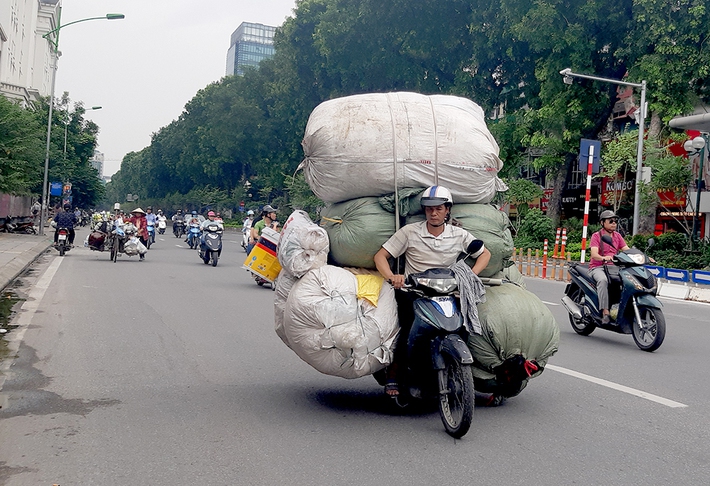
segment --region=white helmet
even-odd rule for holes
[[[254,215],[254,211],[252,210],[248,210],[247,213],[248,216],[252,216]]]
[[[420,205],[423,207],[445,205],[450,208],[453,204],[453,199],[449,190],[442,186],[429,186],[422,194]]]

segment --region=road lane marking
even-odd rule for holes
[[[545,368],[549,369],[574,377],[629,394],[661,404],[673,408],[684,408],[689,406],[687,405],[639,390],[588,375],[564,368],[548,364]]]

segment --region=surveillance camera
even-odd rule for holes
[[[574,81],[573,77],[571,76],[565,75],[563,78],[563,82],[568,85],[572,85]]]

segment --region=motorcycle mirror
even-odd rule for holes
[[[649,249],[655,245],[655,239],[653,238],[649,238],[647,242],[647,249]]]
[[[608,235],[606,234],[602,236],[601,239],[604,243],[609,245],[613,247],[613,241],[611,237]]]
[[[460,254],[458,260],[466,259],[470,255],[478,253],[484,245],[483,241],[479,240],[473,240],[468,246],[465,253]]]

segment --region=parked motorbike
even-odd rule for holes
[[[666,325],[661,302],[655,297],[658,287],[657,278],[643,266],[650,263],[649,258],[640,249],[632,248],[618,253],[613,259],[613,265],[605,266],[609,279],[610,324],[602,324],[602,314],[596,289],[596,284],[589,272],[588,264],[572,264],[570,268],[571,283],[567,285],[562,302],[569,314],[569,320],[576,333],[585,336],[591,334],[597,327],[623,334],[632,334],[634,341],[640,349],[650,352],[654,351],[660,347],[665,337]],[[612,240],[607,234],[601,237],[604,243],[613,247]],[[648,248],[654,245],[654,241],[650,238]]]
[[[223,230],[217,223],[206,225],[204,233],[204,241],[201,242],[199,250],[199,256],[205,264],[211,263],[214,268],[217,264],[222,248],[222,238]]]
[[[155,236],[156,232],[155,225],[154,223],[148,222],[147,225],[148,237],[146,243],[146,247],[149,249],[151,245],[155,242]]]
[[[187,242],[191,249],[199,249],[200,245],[200,241],[202,232],[201,232],[199,224],[194,223],[190,224],[187,236]]]
[[[66,252],[70,250],[71,246],[69,243],[69,228],[59,227],[56,229],[57,235],[57,242],[54,246],[58,251],[60,256],[64,256]]]
[[[166,230],[167,224],[165,220],[159,220],[158,223],[158,232],[161,236],[162,235],[164,234]]]
[[[175,237],[178,238],[184,235],[185,235],[185,225],[184,221],[178,220],[173,222],[173,232]]]
[[[0,229],[8,233],[15,233],[36,234],[37,232],[34,226],[32,219],[25,220],[19,221],[12,221],[12,216],[5,217],[4,223],[0,225]]]

